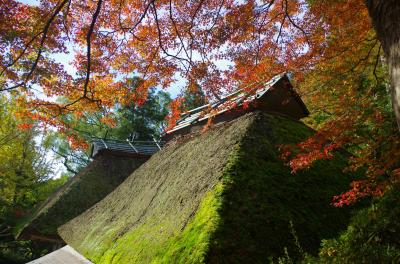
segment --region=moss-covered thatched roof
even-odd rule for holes
[[[116,187],[139,166],[149,158],[134,158],[122,155],[118,156],[111,153],[106,153],[97,156],[89,165],[68,181],[59,189],[37,208],[27,218],[23,220],[15,231],[16,236],[21,239],[42,239],[51,241],[50,237],[57,242],[57,228],[83,212],[102,199]]]
[[[346,159],[340,155],[331,160],[317,162],[311,169],[292,175],[289,168],[282,163],[277,145],[298,142],[314,132],[302,123],[276,115],[253,113],[213,128],[199,136],[188,138],[182,144],[172,142],[138,169],[104,199],[82,214],[59,228],[59,234],[71,246],[95,263],[267,263],[268,259],[283,255],[285,250],[294,255],[298,252],[297,239],[303,249],[309,252],[317,252],[321,238],[332,237],[347,224],[349,211],[343,209],[333,208],[330,204],[332,196],[348,188],[350,177],[342,172]]]

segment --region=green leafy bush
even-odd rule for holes
[[[400,199],[400,184],[394,187],[380,199],[373,201],[370,207],[362,210],[353,217],[350,224],[345,232],[338,239],[324,240],[319,255],[319,259],[313,260],[308,260],[305,262],[312,263],[314,262],[319,263],[400,263],[400,209],[399,205]]]

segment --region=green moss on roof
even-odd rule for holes
[[[130,157],[110,155],[99,155],[84,169],[68,181],[42,204],[30,215],[21,222],[15,233],[19,236],[25,237],[29,239],[29,233],[48,235],[52,236],[57,235],[57,228],[83,212],[92,206],[103,198],[114,189],[129,175],[139,166],[147,160],[146,158],[138,159],[134,159]]]
[[[347,224],[349,211],[332,207],[330,203],[332,196],[346,189],[351,177],[341,172],[346,162],[345,158],[339,155],[332,160],[319,162],[309,170],[293,175],[280,159],[277,145],[298,142],[314,132],[300,122],[293,121],[281,116],[256,113],[243,116],[227,124],[213,128],[208,131],[181,144],[171,144],[152,157],[103,200],[59,229],[60,236],[69,244],[95,263],[267,263],[269,258],[282,256],[285,246],[291,254],[296,254],[296,247],[290,226],[291,221],[302,247],[313,254],[317,251],[321,239],[334,236]]]

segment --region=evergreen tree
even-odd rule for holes
[[[129,137],[133,134],[136,134],[136,139],[145,140],[150,140],[154,137],[159,137],[166,125],[165,120],[168,113],[168,107],[172,100],[169,93],[152,87],[145,92],[147,92],[146,99],[140,104],[132,102],[126,106],[120,107],[117,111],[117,123],[115,128],[110,130],[110,135],[119,139],[124,139]],[[141,92],[139,88],[142,80],[135,78],[131,78],[128,83],[133,93],[137,94]]]
[[[193,109],[194,109],[203,105],[206,104],[205,94],[204,93],[202,89],[199,84],[194,84],[184,91],[183,96],[184,101],[182,105],[183,111],[187,111]]]

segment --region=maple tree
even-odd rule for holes
[[[296,146],[290,162],[294,170],[308,167],[316,159],[329,158],[340,147],[352,147],[356,154],[350,169],[367,165],[369,179],[353,184],[353,191],[343,195],[341,200],[352,201],[365,195],[382,193],[398,176],[399,144],[398,130],[392,120],[399,122],[399,33],[398,25],[400,3],[395,0],[337,0],[333,1],[297,0],[242,1],[218,0],[181,1],[177,0],[105,0],[91,1],[57,0],[41,1],[38,6],[29,6],[13,0],[0,0],[0,90],[19,95],[20,114],[40,120],[45,124],[68,129],[61,116],[67,113],[79,117],[83,111],[96,111],[100,108],[110,108],[117,104],[126,105],[133,103],[141,106],[145,101],[150,87],[157,86],[168,89],[180,78],[186,80],[188,88],[200,85],[207,99],[218,99],[220,95],[238,88],[244,88],[250,92],[260,87],[274,75],[290,71],[293,81],[314,113],[309,122],[319,129],[316,136]],[[74,49],[74,74],[68,72],[56,57]],[[133,94],[127,83],[133,74],[144,80]],[[170,116],[172,122],[177,119],[182,99],[178,98],[170,107],[175,110]],[[390,91],[394,111],[390,110],[386,88]],[[386,76],[391,76],[389,87]]]

